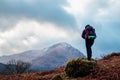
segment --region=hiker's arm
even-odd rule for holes
[[[85,38],[85,29],[82,33],[82,35],[81,35],[84,40]]]

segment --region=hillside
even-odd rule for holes
[[[109,55],[103,57],[103,59],[99,60],[98,60],[97,64],[98,64],[91,74],[87,77],[88,79],[101,80],[120,80],[120,53],[113,53]]]
[[[92,70],[91,74],[85,77],[80,78],[80,77],[76,79],[77,78],[69,78],[66,76],[64,71],[65,67],[66,66],[63,66],[57,69],[51,70],[40,72],[34,72],[21,74],[7,75],[0,75],[0,79],[3,80],[51,80],[53,76],[55,76],[57,74],[61,76],[62,76],[63,80],[120,80],[120,53],[112,53],[112,54],[105,56],[101,59],[97,61],[97,65],[93,71]]]

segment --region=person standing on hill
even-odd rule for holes
[[[93,44],[95,39],[96,39],[96,35],[95,30],[92,26],[88,25],[86,25],[85,28],[82,33],[82,38],[85,39],[86,48],[87,52],[87,59],[90,60],[91,60],[92,54],[92,49],[91,48]]]

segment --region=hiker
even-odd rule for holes
[[[92,55],[92,51],[91,48],[93,44],[96,37],[95,29],[91,26],[90,25],[86,25],[85,28],[82,33],[82,38],[85,39],[86,48],[87,52],[87,59],[90,60],[91,60]]]

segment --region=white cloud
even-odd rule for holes
[[[96,0],[67,0],[70,4],[69,6],[65,6],[64,9],[68,12],[74,15],[76,18],[77,23],[79,26],[80,31],[82,32],[83,29],[86,24],[90,24],[95,27],[97,35],[98,36],[93,47],[93,52],[95,49],[97,53],[100,53],[98,54],[94,54],[94,56],[100,56],[100,54],[104,54],[105,52],[105,54],[110,53],[115,51],[119,51],[120,44],[119,43],[120,37],[117,37],[119,33],[120,27],[119,29],[120,23],[120,15],[119,17],[120,12],[119,7],[120,9],[120,0],[98,0],[100,1]],[[81,46],[80,50],[83,50],[84,45],[82,41],[80,43],[82,47]],[[84,49],[84,53],[86,53],[85,51]]]
[[[47,0],[28,0],[30,1],[26,0],[0,0],[0,18],[1,20],[1,16],[8,19],[10,18],[11,19],[16,19],[18,20],[22,18],[33,19],[39,21],[46,22],[50,23],[50,22],[55,24],[57,25],[61,25],[62,28],[62,26],[69,27],[74,27],[72,26],[76,27],[76,22],[73,15],[70,14],[65,11],[62,7],[62,6],[67,4],[68,3],[64,0],[56,0],[58,1],[54,0],[53,1]],[[8,21],[10,20],[5,20]],[[12,23],[14,23],[13,21]],[[49,5],[50,4],[52,5]]]
[[[29,49],[42,47],[46,44],[49,43],[53,43],[57,41],[64,41],[69,42],[73,45],[77,46],[84,54],[86,52],[84,44],[85,45],[79,33],[78,32],[82,33],[83,28],[84,29],[85,24],[90,24],[95,27],[97,35],[98,36],[93,47],[96,51],[94,52],[100,53],[104,52],[105,53],[110,53],[107,51],[118,51],[120,46],[119,42],[120,40],[119,36],[120,24],[120,15],[119,17],[120,12],[119,7],[120,9],[120,0],[69,0],[52,0],[54,1],[47,0],[41,1],[43,0],[5,0],[1,0],[0,3],[0,50],[0,54],[5,53],[17,52]],[[76,26],[79,27],[79,32],[76,27]],[[94,54],[97,55],[99,54]]]
[[[61,6],[66,4],[66,1],[64,0],[52,0],[54,1],[46,0],[6,0],[1,0],[0,3],[0,43],[0,54],[10,54],[19,52],[30,49],[34,49],[44,47],[45,44],[49,44],[58,41],[71,41],[76,39],[79,34],[73,30],[70,30],[76,28],[76,23],[73,15],[70,14],[65,11]],[[49,5],[50,4],[52,5]]]
[[[80,13],[80,14],[84,14],[85,13],[86,5],[85,7],[86,0],[73,0],[75,1],[71,0],[67,0],[70,5],[68,6],[64,6],[63,8],[70,13],[76,15]]]
[[[21,51],[24,51],[25,50],[34,48],[34,46],[39,46],[39,47],[44,45],[44,44],[49,42],[50,41],[61,41],[59,40],[63,41],[66,40],[70,41],[68,40],[73,40],[77,38],[78,34],[76,33],[73,34],[73,32],[69,30],[65,30],[62,28],[61,28],[54,24],[46,22],[42,23],[40,22],[23,19],[24,20],[21,20],[12,28],[3,32],[0,32],[0,51],[1,51],[0,53],[17,53]],[[74,35],[74,37],[72,37],[70,36]]]

